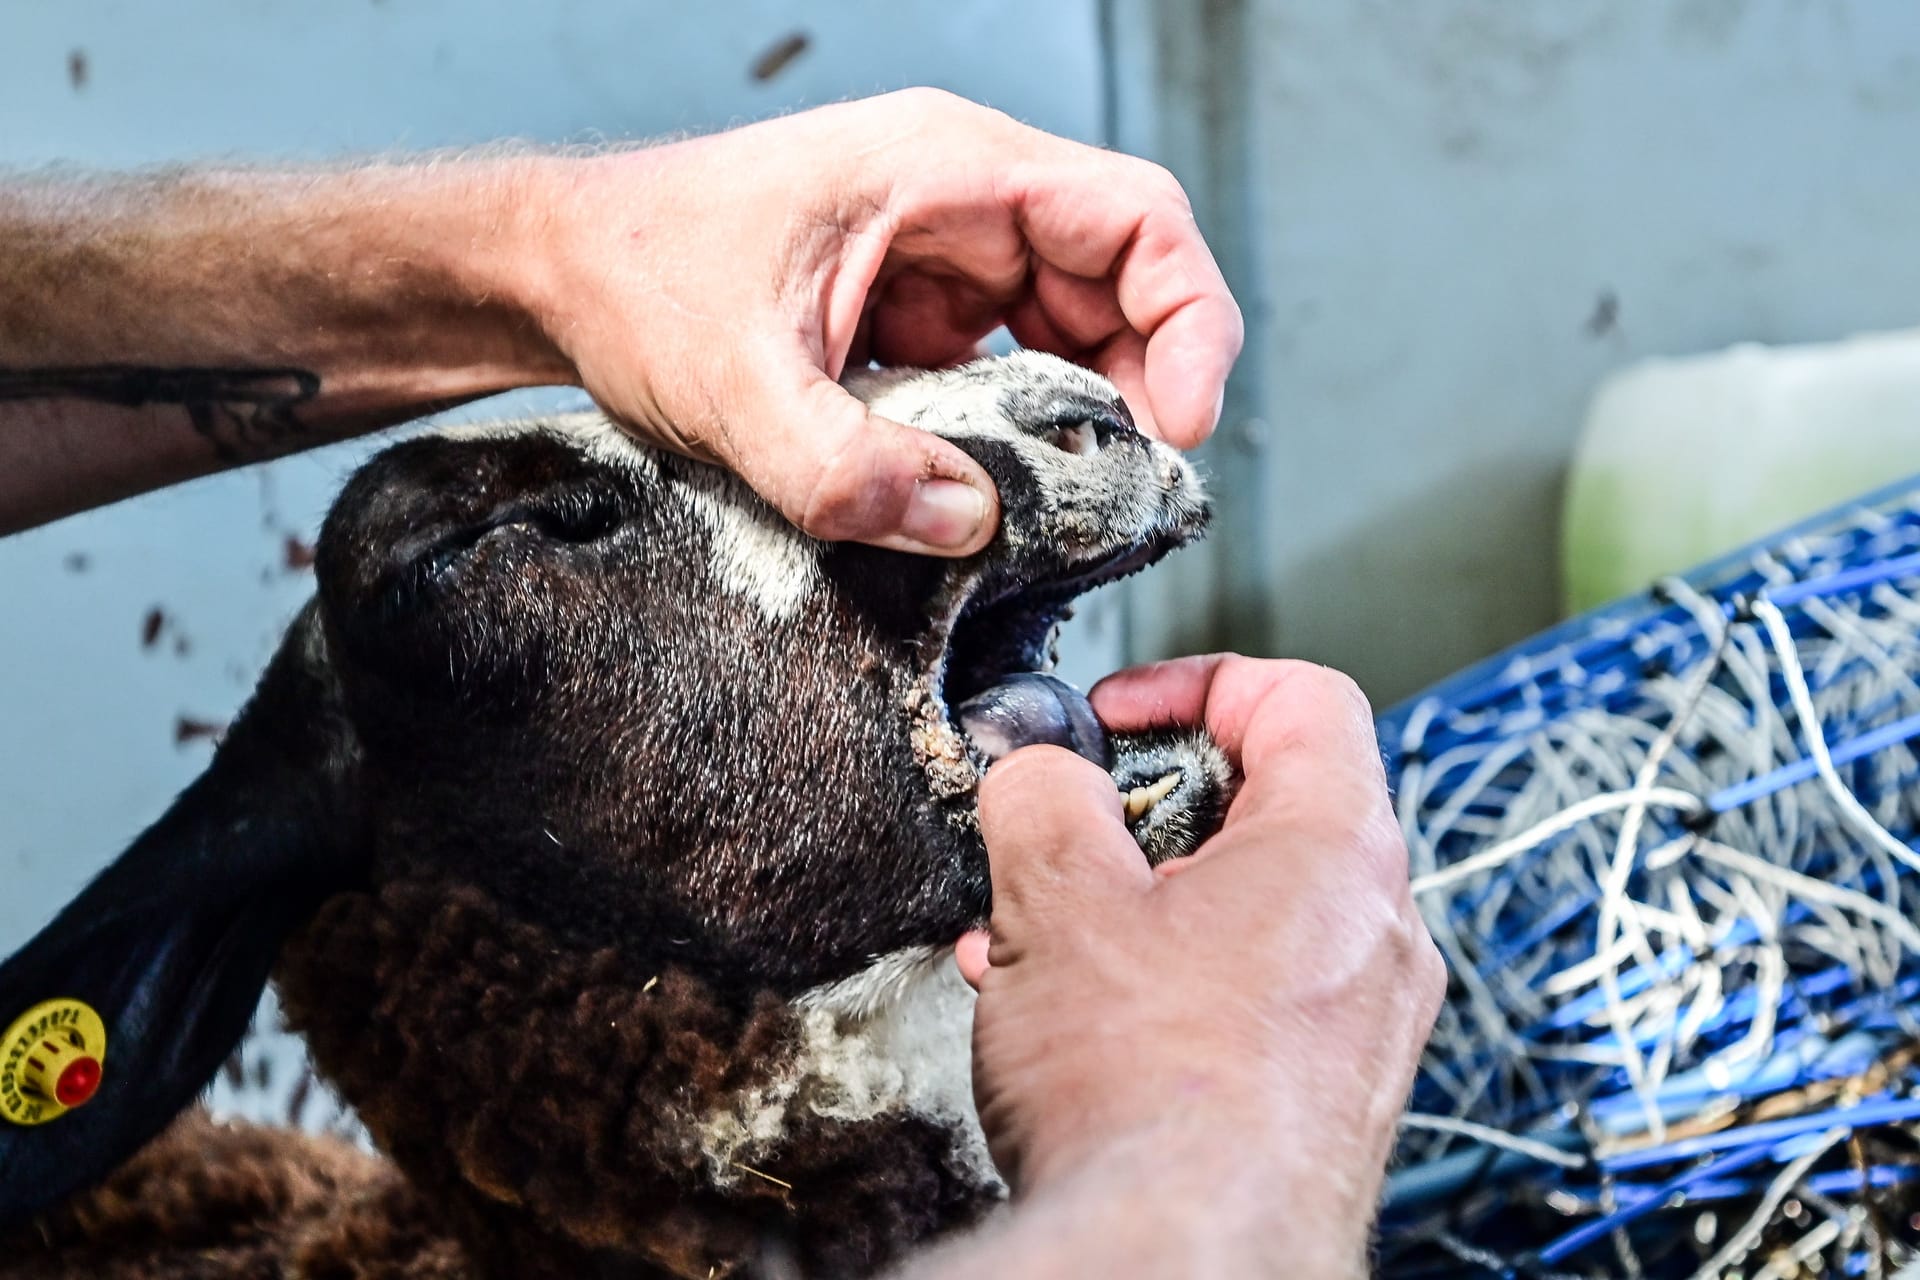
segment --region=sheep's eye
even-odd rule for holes
[[[616,504],[596,493],[562,495],[561,499],[537,505],[517,504],[501,509],[486,520],[447,536],[427,559],[428,576],[438,578],[484,540],[504,532],[532,535],[566,543],[582,544],[598,540],[614,532],[621,524],[621,512]]]
[[[447,577],[455,567],[485,540],[504,531],[527,531],[535,526],[520,513],[516,512],[511,516],[501,516],[449,535],[416,562],[416,572],[421,582],[437,582]]]
[[[1085,457],[1095,455],[1100,449],[1100,432],[1092,420],[1082,420],[1077,422],[1059,425],[1054,428],[1052,437],[1055,445],[1066,452]]]
[[[424,581],[439,581],[449,573],[462,556],[471,550],[471,544],[444,545],[436,548],[426,556],[421,566],[420,575]]]

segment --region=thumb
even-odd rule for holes
[[[1049,931],[1077,919],[1104,918],[1104,903],[1151,888],[1154,875],[1124,823],[1119,794],[1109,774],[1071,751],[1051,746],[1033,746],[1015,751],[994,765],[980,787],[980,824],[989,859],[994,901],[992,923],[996,944],[1006,940],[1017,947],[1026,930]]]
[[[951,556],[971,554],[988,543],[998,523],[998,501],[991,478],[973,459],[943,438],[870,414],[863,404],[807,360],[783,360],[748,396],[747,428],[730,437],[727,460],[743,478],[809,536],[831,541],[858,541],[907,552]]]

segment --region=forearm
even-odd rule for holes
[[[573,370],[533,323],[542,200],[530,187],[550,174],[553,162],[527,158],[300,173],[205,172],[114,182],[35,180],[0,183],[0,533],[204,472],[303,449],[511,387],[573,380]]]
[[[1209,1135],[1169,1124],[1159,1131],[1136,1134],[1115,1142],[1071,1173],[1016,1199],[1010,1213],[996,1223],[917,1260],[899,1280],[1000,1280],[1003,1276],[1068,1277],[1111,1275],[1284,1277],[1288,1280],[1357,1280],[1367,1274],[1366,1253],[1380,1171],[1370,1159],[1359,1169],[1349,1152],[1318,1162],[1275,1138],[1257,1140],[1254,1125],[1222,1126]]]

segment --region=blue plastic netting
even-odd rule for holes
[[[1920,479],[1861,500],[1657,589],[1564,624],[1386,713],[1378,724],[1412,857],[1417,899],[1450,965],[1451,991],[1416,1085],[1383,1220],[1379,1273],[1386,1277],[1504,1275],[1768,1276],[1895,1275],[1920,1243],[1920,1037],[1920,852]]]

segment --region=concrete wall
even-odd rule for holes
[[[489,0],[373,0],[317,5],[291,0],[188,0],[60,5],[0,2],[0,165],[130,166],[211,156],[295,157],[467,144],[508,136],[557,141],[707,129],[812,103],[917,83],[947,86],[1068,136],[1098,138],[1102,119],[1100,51],[1093,0],[893,0],[801,6],[766,0],[705,5],[615,0],[539,4]],[[287,538],[310,539],[332,493],[367,445],[352,445],[200,482],[0,542],[0,955],[14,948],[196,775],[211,752],[206,739],[177,733],[228,719],[248,692],[283,625],[310,592],[310,574],[286,567]],[[764,83],[750,69],[767,51],[798,32],[808,47]]]

